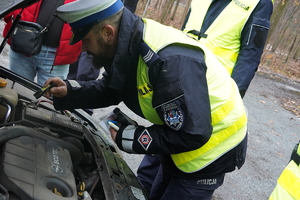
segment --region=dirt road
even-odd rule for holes
[[[257,73],[244,99],[248,112],[248,124],[249,136],[247,156],[246,162],[241,169],[227,175],[224,184],[215,192],[214,199],[231,200],[263,200],[267,199],[275,186],[277,179],[289,160],[293,148],[300,138],[300,121],[295,115],[281,106],[290,102],[297,101],[300,95],[300,83],[292,82],[285,78],[271,77],[263,73]]]

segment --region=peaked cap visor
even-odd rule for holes
[[[71,38],[69,43],[71,44],[69,45],[73,45],[77,43],[85,37],[93,27],[95,25],[101,21],[99,20],[98,20],[94,22],[84,26],[77,29],[72,29],[73,34]]]
[[[87,35],[94,25],[112,16],[120,11],[124,6],[121,0],[79,0],[63,5],[57,8],[56,16],[67,24],[68,22],[72,29],[73,35],[70,41],[70,44],[73,45],[81,40]]]

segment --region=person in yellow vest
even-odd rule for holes
[[[237,83],[241,95],[243,98],[258,68],[263,51],[270,26],[270,18],[273,11],[273,4],[271,0],[197,0],[192,0],[189,12],[183,25],[182,30],[192,37],[196,39],[210,49],[216,56],[226,69],[231,76]]]
[[[181,29],[190,36],[209,48],[222,64],[226,70],[237,83],[241,97],[243,98],[258,67],[270,26],[270,18],[273,8],[272,0],[192,0],[189,12]],[[159,157],[155,155],[145,155],[137,171],[137,176],[147,190],[150,191],[160,165]]]
[[[125,8],[120,0],[91,0],[87,1],[79,1],[61,6],[57,10],[56,15],[71,26],[74,34],[70,43],[75,44],[82,40],[82,50],[93,56],[93,65],[106,68],[102,79],[89,81],[62,80],[58,78],[51,78],[46,81],[44,87],[54,82],[54,87],[47,91],[45,95],[48,99],[52,94],[55,109],[96,108],[117,105],[123,101],[128,108],[138,115],[147,120],[153,124],[147,127],[135,124],[126,124],[118,121],[118,130],[110,129],[111,134],[118,147],[125,152],[137,154],[159,154],[162,165],[149,194],[151,199],[211,199],[213,193],[223,182],[225,174],[239,168],[244,164],[247,145],[247,118],[244,106],[236,84],[212,53],[196,41],[188,37],[181,31],[158,23],[149,19],[142,19]]]
[[[300,198],[300,147],[299,143],[298,143],[293,150],[290,161],[283,171],[279,178],[278,178],[276,187],[274,189],[269,198],[269,200],[299,200]]]

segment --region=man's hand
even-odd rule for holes
[[[52,82],[54,85],[54,87],[53,87],[45,93],[45,97],[49,99],[51,96],[52,95],[56,97],[61,98],[65,97],[67,94],[67,86],[65,82],[61,79],[57,77],[53,78],[49,78],[44,84],[44,87],[46,87]]]

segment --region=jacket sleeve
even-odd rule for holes
[[[241,45],[240,52],[237,59],[234,69],[232,73],[232,77],[237,84],[241,95],[243,97],[249,86],[257,70],[264,48],[270,26],[270,18],[273,11],[273,5],[271,0],[261,0],[251,15],[244,27],[241,36]]]
[[[80,109],[89,109],[105,107],[112,105],[116,105],[121,102],[119,92],[108,87],[107,86],[109,78],[106,72],[104,72],[102,79],[97,80],[85,81],[66,80],[67,88],[68,86],[68,91],[67,95],[63,98],[59,98],[53,97],[54,104],[54,108],[57,110],[72,109],[82,108]]]
[[[188,51],[184,48],[169,48],[173,51],[185,51],[188,55],[178,55],[166,57],[162,62],[154,67],[149,69],[149,77],[155,77],[155,83],[151,82],[154,92],[152,101],[152,105],[156,110],[162,123],[158,123],[148,127],[139,126],[135,128],[131,126],[121,126],[116,138],[116,142],[120,149],[130,153],[153,154],[172,154],[184,152],[199,148],[207,142],[210,137],[212,132],[210,107],[206,77],[206,66],[203,60],[203,54],[198,50],[192,51]]]

